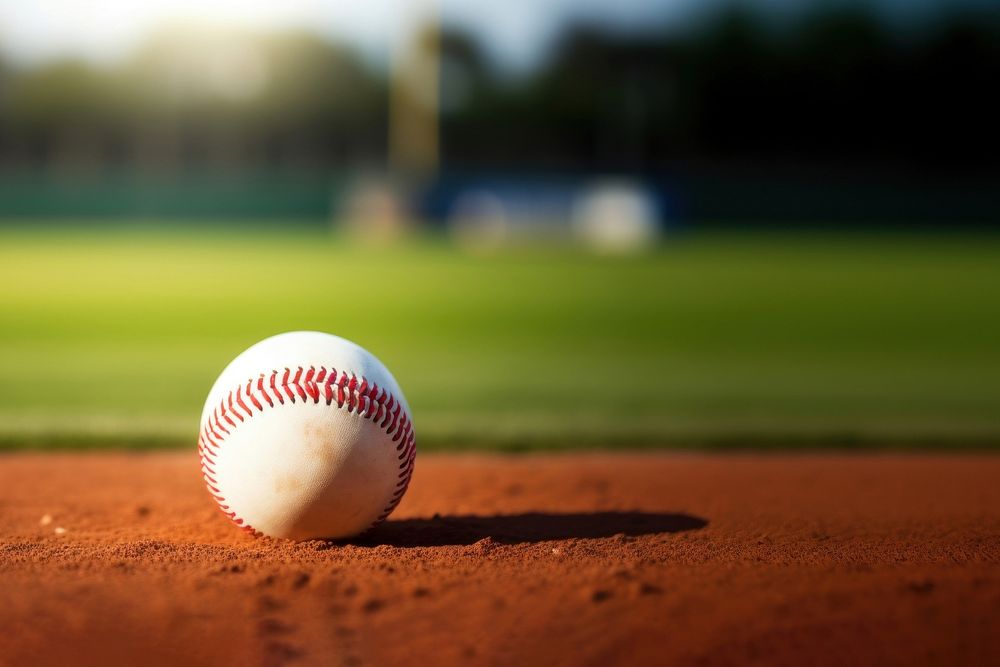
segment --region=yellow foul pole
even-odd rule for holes
[[[419,14],[418,29],[403,36],[393,49],[389,98],[389,166],[393,173],[409,178],[423,179],[432,177],[437,173],[440,158],[439,135],[440,31],[436,3],[426,3]]]

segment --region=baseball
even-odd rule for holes
[[[244,351],[225,368],[208,395],[202,415],[199,445],[202,472],[209,491],[226,515],[239,527],[252,534],[297,540],[352,537],[385,519],[401,500],[411,477],[415,456],[415,439],[409,407],[395,379],[378,359],[358,345],[334,335],[317,332],[290,332],[267,338]]]

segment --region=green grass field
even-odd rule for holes
[[[1000,238],[905,235],[712,235],[681,238],[642,258],[607,258],[567,249],[511,250],[483,257],[461,253],[442,240],[427,240],[388,250],[351,245],[320,231],[237,228],[209,232],[67,228],[38,232],[23,227],[0,231],[0,447],[192,445],[202,402],[217,373],[243,348],[270,334],[292,329],[324,329],[357,341],[381,357],[404,387],[415,414],[419,442],[424,447],[723,446],[996,446],[1000,438]]]

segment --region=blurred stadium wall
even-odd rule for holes
[[[1000,225],[999,98],[992,92],[1000,78],[1000,12],[986,2],[949,4],[927,21],[887,20],[880,3],[818,3],[817,9],[790,14],[765,3],[727,3],[679,26],[665,20],[629,29],[580,20],[563,25],[531,68],[509,72],[473,34],[430,14],[421,30],[410,34],[389,67],[371,62],[354,49],[302,30],[258,31],[184,24],[164,25],[122,61],[100,66],[81,60],[0,63],[0,218],[140,218],[293,219],[322,224],[345,209],[359,175],[372,174],[403,185],[409,214],[429,221],[443,221],[466,193],[485,191],[520,202],[540,187],[549,203],[595,179],[613,176],[641,184],[671,220],[683,222]]]

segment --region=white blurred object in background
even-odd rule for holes
[[[334,205],[334,211],[340,214],[333,218],[334,225],[341,225],[348,236],[361,241],[379,244],[388,244],[398,241],[409,232],[412,222],[403,187],[391,179],[372,175],[367,175],[359,178],[348,186],[344,194],[342,204],[339,208]]]
[[[451,209],[448,220],[449,233],[460,246],[472,251],[490,251],[498,248],[508,241],[510,222],[506,207],[498,196],[486,189],[477,189],[464,192],[456,199]]]
[[[594,184],[584,190],[577,198],[573,208],[572,225],[574,235],[590,248],[601,252],[623,254],[638,252],[653,246],[659,241],[662,231],[658,207],[652,195],[640,185],[626,181],[606,181]]]

